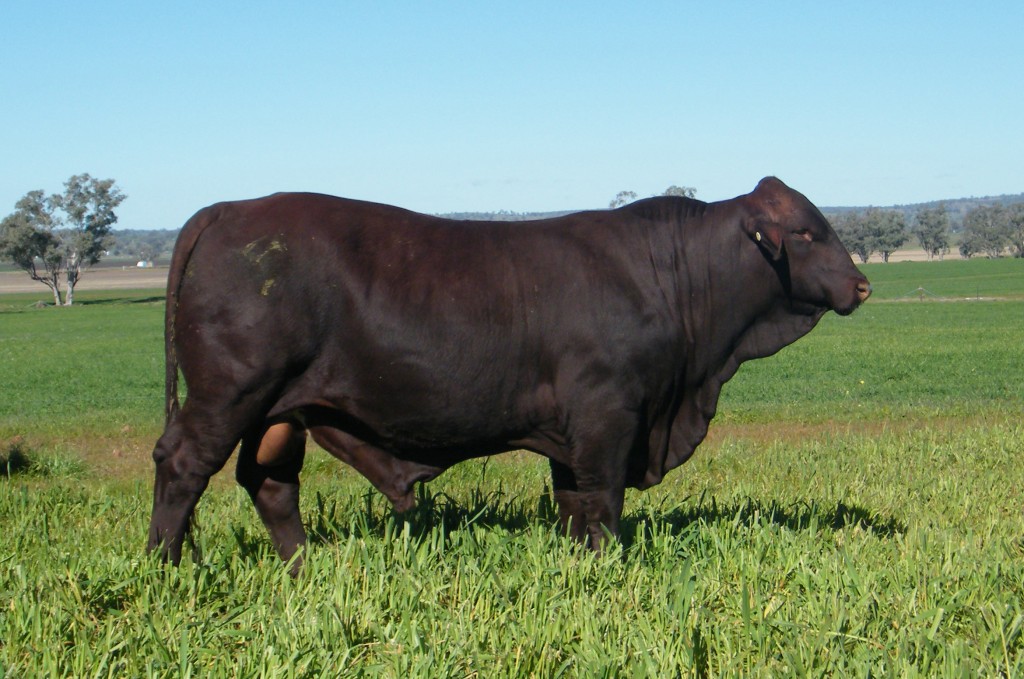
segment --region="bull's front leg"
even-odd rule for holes
[[[560,526],[564,534],[582,544],[586,544],[587,528],[587,518],[582,499],[576,485],[575,478],[570,468],[554,460],[549,460],[552,476],[552,482],[555,500],[558,508]]]
[[[552,460],[551,465],[555,500],[558,504],[560,523],[565,534],[600,553],[607,544],[609,534],[617,539],[620,533],[620,520],[623,509],[625,488],[624,473],[613,472],[595,477],[589,473],[575,473],[568,467]]]
[[[580,493],[581,499],[587,518],[587,531],[591,548],[596,552],[600,553],[608,544],[610,535],[612,539],[616,540],[620,539],[620,521],[624,503],[624,486],[620,486],[594,491]]]
[[[616,409],[608,409],[609,399],[596,392],[591,392],[592,403],[582,404],[575,419],[575,431],[569,432],[567,437],[572,443],[566,462],[551,461],[552,480],[563,526],[568,534],[599,553],[606,545],[609,537],[618,538],[621,515],[623,510],[628,459],[637,438],[639,422],[636,409],[624,406]]]

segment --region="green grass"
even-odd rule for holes
[[[811,335],[769,359],[747,364],[727,386],[709,440],[688,463],[651,491],[627,493],[622,545],[598,558],[559,538],[543,459],[518,453],[460,465],[425,487],[412,515],[396,518],[362,478],[321,451],[311,449],[303,476],[303,513],[312,536],[306,570],[294,581],[278,561],[247,497],[222,473],[198,509],[198,558],[168,569],[143,553],[151,496],[149,452],[159,432],[162,404],[162,306],[149,291],[98,295],[78,309],[33,309],[16,296],[0,297],[0,676],[676,676],[1020,676],[1024,671],[1024,459],[1022,331],[1024,327],[1024,276],[1016,261],[942,263],[865,266],[877,290],[874,300],[849,318],[827,317]],[[890,302],[915,276],[952,298],[980,279],[1004,302]]]
[[[1024,298],[1024,259],[1009,258],[994,260],[975,258],[968,260],[952,260],[927,262],[871,263],[859,266],[872,282],[874,300],[900,300],[921,299],[919,289],[923,289],[925,298],[945,298],[952,299],[1006,297],[1019,299]]]
[[[148,484],[119,488],[73,480],[14,486],[3,495],[0,514],[10,530],[1,551],[6,573],[0,577],[1,659],[12,673],[154,675],[310,676],[326,674],[404,676],[667,676],[679,672],[731,677],[740,673],[1017,676],[1023,669],[1024,574],[1020,508],[1024,501],[1023,432],[1019,426],[995,425],[961,431],[926,431],[879,437],[851,434],[796,444],[733,442],[700,457],[652,492],[629,494],[623,548],[596,559],[558,537],[544,484],[544,466],[533,459],[502,459],[459,466],[408,523],[394,519],[356,476],[315,453],[303,506],[314,534],[305,572],[292,582],[272,553],[242,491],[209,492],[199,511],[201,562],[167,569],[140,554],[148,510]]]
[[[163,391],[163,302],[158,291],[115,292],[106,296],[93,292],[82,295],[82,304],[69,308],[35,308],[22,303],[26,295],[0,296],[0,446],[18,436],[24,449],[52,456],[83,457],[109,471],[127,465],[137,470],[145,461],[137,456],[154,442],[161,426]]]
[[[1024,399],[1024,355],[1019,338],[1024,337],[1024,300],[992,302],[920,303],[870,303],[850,317],[826,316],[812,333],[770,359],[745,363],[736,377],[726,384],[718,422],[748,421],[763,422],[860,422],[923,416],[969,418],[992,411],[1018,411]]]

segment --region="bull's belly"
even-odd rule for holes
[[[531,362],[507,358],[505,350],[489,361],[459,361],[423,360],[415,362],[398,356],[378,356],[373,360],[351,355],[331,358],[330,362],[312,366],[300,379],[293,381],[269,415],[278,418],[294,412],[308,423],[332,427],[399,457],[420,460],[446,458],[464,459],[524,448],[560,459],[565,437],[561,427],[566,419],[554,386],[536,374]]]
[[[420,412],[412,410],[370,409],[351,402],[328,404],[319,402],[294,408],[271,418],[294,420],[309,429],[327,427],[343,432],[357,441],[380,449],[398,458],[425,463],[449,465],[462,460],[525,448],[547,451],[543,441],[552,440],[537,427],[506,413],[484,411],[478,407],[453,408],[451,412]]]

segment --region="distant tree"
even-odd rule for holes
[[[987,254],[993,256],[986,252],[986,240],[980,233],[975,230],[969,230],[965,228],[960,240],[959,251],[962,258],[969,259],[977,255]]]
[[[875,251],[875,241],[869,234],[866,221],[860,212],[851,211],[839,214],[833,217],[831,221],[834,229],[842,242],[849,252],[857,256],[862,263],[868,262],[870,257]]]
[[[637,195],[635,191],[625,190],[617,193],[614,199],[609,204],[609,208],[613,209],[624,205],[637,199]]]
[[[671,185],[660,195],[667,196],[676,196],[690,198],[695,198],[696,194],[696,189],[693,187]]]
[[[83,269],[99,262],[112,240],[109,235],[112,225],[118,221],[115,210],[126,197],[116,186],[113,179],[98,180],[87,174],[73,176],[66,181],[64,193],[55,195],[57,207],[65,213],[67,228],[62,231],[65,246],[67,287],[66,304],[72,306],[74,291]]]
[[[884,262],[888,262],[891,254],[907,242],[908,236],[906,222],[902,213],[898,211],[869,208],[864,214],[863,218],[866,223],[867,237],[873,241],[873,249],[881,253]]]
[[[858,257],[862,263],[866,263],[875,252],[881,253],[884,261],[888,262],[890,255],[907,241],[908,236],[905,218],[901,212],[890,210],[884,210],[872,207],[863,212],[853,211],[842,213],[832,218],[833,227],[843,243],[850,252]]]
[[[944,204],[940,204],[936,207],[920,210],[915,217],[915,225],[912,232],[931,260],[938,255],[940,259],[949,252],[950,220]]]
[[[0,256],[12,261],[34,279],[44,283],[53,290],[55,303],[61,305],[60,278],[65,278],[66,285],[65,305],[73,305],[74,290],[84,270],[100,261],[111,241],[110,229],[117,220],[115,210],[126,197],[116,186],[113,179],[98,180],[87,174],[73,175],[64,184],[65,192],[45,197],[42,190],[30,191],[16,204],[14,213],[4,219],[0,228]]]
[[[991,258],[996,258],[1002,255],[1011,242],[1010,235],[1010,221],[1007,209],[1001,205],[984,205],[972,209],[965,214],[964,221],[964,233],[960,249],[962,255],[968,258],[976,254],[983,254]]]
[[[55,305],[62,305],[60,282],[63,275],[63,257],[61,253],[60,240],[53,231],[58,223],[52,201],[44,195],[42,189],[29,192],[16,203],[15,211],[0,222],[0,258],[10,261],[29,275],[31,279],[43,283],[52,290]]]
[[[155,260],[158,253],[156,247],[151,243],[141,242],[136,249],[136,255],[139,261],[143,262],[149,265]]]
[[[696,189],[692,187],[674,185],[670,185],[664,192],[658,195],[665,196],[676,196],[690,198],[696,197]],[[619,192],[609,204],[609,208],[613,209],[634,201],[638,198],[638,194],[634,191],[627,190]]]
[[[1014,256],[1019,258],[1024,257],[1024,203],[1018,203],[1008,207],[1008,231],[1010,246]]]

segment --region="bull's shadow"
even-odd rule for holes
[[[833,503],[825,503],[815,500],[784,504],[774,499],[766,501],[756,498],[743,498],[720,504],[715,497],[706,498],[703,494],[695,504],[680,505],[662,513],[655,509],[640,510],[624,515],[621,524],[622,543],[627,548],[637,543],[637,539],[650,542],[655,535],[679,536],[693,529],[694,525],[726,522],[748,528],[772,525],[796,532],[807,531],[815,532],[830,530],[834,532],[848,528],[858,527],[872,532],[877,536],[888,539],[906,531],[906,525],[894,517],[880,515],[860,506],[848,504],[841,500]]]
[[[348,539],[351,535],[383,537],[387,531],[389,522],[408,524],[410,535],[415,539],[421,539],[435,529],[442,530],[446,539],[449,534],[475,526],[491,529],[502,529],[511,533],[522,531],[535,524],[555,525],[559,514],[548,489],[532,502],[506,494],[502,489],[486,491],[477,488],[465,499],[454,498],[443,491],[431,492],[425,484],[419,484],[416,491],[417,499],[414,508],[401,514],[389,510],[385,498],[372,489],[363,494],[363,510],[355,514],[342,512],[338,499],[316,493],[316,508],[307,513],[307,529],[310,544],[331,544]]]
[[[93,305],[124,305],[128,304],[135,305],[161,303],[166,300],[164,295],[139,298],[131,297],[108,297],[96,299],[83,299],[75,302],[76,305],[90,306]]]
[[[418,487],[416,508],[403,514],[394,514],[386,509],[386,501],[372,490],[364,494],[362,511],[342,513],[339,500],[317,493],[315,509],[307,512],[307,528],[311,544],[332,544],[346,540],[353,535],[384,537],[389,522],[407,523],[410,534],[414,539],[421,539],[433,530],[442,530],[446,539],[449,534],[475,526],[519,532],[537,524],[553,526],[558,522],[558,513],[549,488],[532,501],[494,491],[474,490],[468,499],[460,501],[443,492],[432,492],[422,484]],[[727,522],[750,528],[767,525],[775,525],[791,531],[836,531],[857,526],[887,540],[906,531],[906,525],[894,517],[882,515],[843,501],[832,502],[810,501],[784,504],[775,499],[743,498],[720,503],[715,497],[702,496],[692,502],[685,502],[665,511],[649,507],[626,512],[621,522],[621,542],[626,551],[641,541],[649,543],[657,536],[680,536],[700,525]]]
[[[385,498],[371,488],[362,494],[362,509],[353,512],[348,497],[316,493],[313,508],[304,508],[308,545],[332,545],[347,541],[350,537],[383,539],[389,530],[389,524],[408,524],[410,536],[416,541],[423,540],[434,528],[442,530],[445,541],[451,533],[476,525],[489,529],[502,528],[511,533],[522,531],[537,523],[554,526],[558,518],[557,508],[553,505],[550,492],[546,489],[532,508],[518,498],[505,495],[501,490],[486,492],[475,489],[467,501],[460,501],[443,492],[431,492],[421,483],[417,489],[417,501],[413,510],[400,514],[391,511]],[[267,556],[271,550],[268,537],[264,531],[236,526],[231,529],[240,558],[255,562]],[[201,560],[201,554],[194,549],[194,558]]]

